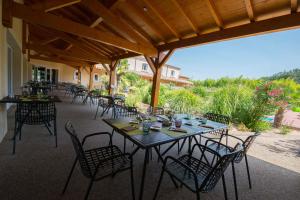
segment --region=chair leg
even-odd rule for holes
[[[196,196],[197,200],[200,200],[200,192],[198,191],[196,191]]]
[[[177,190],[178,188],[178,184],[177,184],[175,179],[174,179],[172,175],[169,174],[171,179],[173,183],[176,188]]]
[[[236,200],[238,200],[238,192],[237,187],[236,176],[235,171],[234,162],[232,162],[232,169],[234,184],[235,194]]]
[[[56,121],[56,117],[54,120],[54,128],[55,142],[55,147],[57,147],[57,130]]]
[[[97,117],[99,106],[98,104],[97,108],[96,113],[94,117],[95,120]]]
[[[16,126],[18,127],[15,127],[13,139],[13,150],[12,154],[15,154],[16,146],[16,139],[18,131],[19,128],[17,124],[19,123],[16,123]]]
[[[124,137],[124,142],[123,153],[126,153],[126,137]]]
[[[226,183],[225,178],[223,173],[222,178],[222,182],[224,193],[225,200],[227,200],[228,199],[227,194]]]
[[[94,179],[93,177],[90,181],[88,188],[85,195],[84,200],[87,200],[91,189],[94,181]]]
[[[247,156],[247,154],[245,154],[245,159],[247,171],[249,186],[249,188],[252,189],[251,179],[250,174],[248,161]]]
[[[133,164],[131,159],[131,165],[130,172],[131,176],[130,174],[131,178],[131,185],[132,195],[132,199],[135,200],[135,196],[134,181],[133,168]]]
[[[159,179],[159,180],[155,193],[153,199],[154,200],[156,199],[160,186],[163,178],[164,173],[164,169],[163,168]]]
[[[70,180],[75,167],[78,159],[77,160],[77,156],[74,162],[70,172],[67,179],[67,182],[66,182],[62,192],[62,194],[64,194],[66,190]]]

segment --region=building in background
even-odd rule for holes
[[[163,67],[161,77],[161,82],[164,83],[169,83],[173,84],[177,86],[188,86],[192,85],[192,83],[187,76],[181,75],[181,68],[166,64]],[[128,61],[129,67],[128,65],[128,70],[132,72],[136,73],[142,77],[147,80],[152,80],[153,76],[153,73],[149,65],[145,59],[144,57],[136,57],[132,58],[129,58]]]

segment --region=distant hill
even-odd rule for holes
[[[298,83],[300,84],[300,69],[298,68],[288,71],[280,72],[273,75],[269,77],[263,77],[262,79],[268,80],[285,79],[289,78],[294,80]]]

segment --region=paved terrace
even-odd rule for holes
[[[18,141],[16,155],[12,156],[12,141],[10,141],[14,129],[13,113],[9,113],[9,132],[0,146],[0,199],[7,200],[23,200],[27,199],[34,200],[83,199],[89,181],[82,175],[79,169],[75,170],[67,191],[63,197],[60,194],[74,158],[74,151],[69,137],[64,129],[64,125],[67,120],[72,120],[81,138],[88,133],[99,131],[112,131],[109,127],[103,123],[101,119],[93,120],[95,107],[79,104],[70,104],[70,99],[64,97],[64,102],[57,104],[58,130],[59,148],[54,148],[54,137],[49,135],[44,127],[32,126],[24,126],[22,141]],[[245,162],[237,165],[237,171],[240,199],[245,200],[295,200],[300,198],[300,157],[299,153],[300,139],[299,134],[294,134],[291,140],[272,137],[272,141],[265,135],[258,139],[250,152],[249,161],[253,184],[253,189],[249,191],[246,176]],[[110,178],[95,183],[88,199],[117,200],[131,199],[129,171],[118,174],[114,179]],[[185,199],[195,199],[195,195],[184,188],[176,190],[168,176],[165,176],[158,198],[178,200]],[[148,200],[152,199],[159,175],[161,167],[155,160],[149,164],[144,195],[144,199]],[[134,161],[135,181],[136,191],[138,191],[142,165],[142,152],[136,154]],[[201,194],[201,199],[207,200],[211,199],[218,200],[224,200],[221,181],[214,190],[207,194]],[[229,167],[226,176],[229,199],[234,199],[234,194],[231,170]],[[113,143],[122,147],[123,139],[119,134],[115,134]],[[100,139],[91,142],[87,145],[104,144],[108,141]],[[127,150],[132,150],[132,145],[128,142]],[[169,153],[176,156],[176,148]]]

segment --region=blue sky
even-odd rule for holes
[[[226,76],[229,77],[237,77],[241,75],[250,78],[256,78],[270,75],[282,71],[296,68],[300,68],[300,30],[292,30],[290,31],[280,32],[228,41],[215,43],[183,49],[178,49],[173,55],[167,63],[173,65],[180,67],[182,70],[182,74],[186,75],[193,79],[197,79],[202,80],[207,78],[211,78],[215,79]]]

